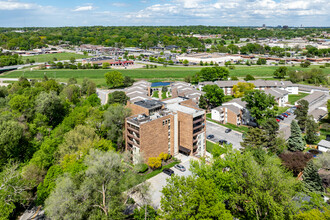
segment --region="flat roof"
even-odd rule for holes
[[[135,104],[148,109],[152,109],[160,107],[162,107],[164,103],[160,101],[156,100],[142,100],[140,101],[134,102],[134,104]]]
[[[190,107],[184,106],[179,103],[175,103],[171,104],[168,104],[166,105],[167,109],[171,110],[175,112],[179,111],[187,114],[194,115],[194,114],[204,112],[204,110],[198,110]]]

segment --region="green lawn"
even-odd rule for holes
[[[166,92],[162,92],[161,96],[163,98],[161,99],[166,99],[167,97],[167,93]]]
[[[159,98],[159,91],[154,91],[152,95],[152,97]]]
[[[293,94],[289,95],[288,94],[289,103],[293,105],[295,104],[295,102],[302,98],[303,98],[308,95],[310,94],[306,93],[300,93],[296,95]]]
[[[141,183],[157,175],[163,171],[163,169],[168,168],[170,168],[180,163],[179,161],[175,161],[171,163],[153,171],[144,175],[139,176],[139,181],[137,182]]]
[[[217,146],[217,144],[214,144],[214,143],[207,140],[206,143],[206,151],[210,153],[212,153],[213,149],[213,148]]]
[[[58,60],[70,60],[71,57],[73,57],[76,59],[86,58],[90,56],[88,56],[74,53],[58,53],[56,54],[46,54],[31,56],[22,56],[22,60],[25,61],[28,59],[31,60],[33,59],[37,62],[44,62],[53,61],[55,57]]]
[[[68,79],[73,77],[77,79],[78,83],[82,83],[84,78],[88,78],[94,81],[97,85],[102,86],[106,85],[104,77],[105,73],[112,70],[96,69],[84,70],[58,69],[53,70],[35,70],[31,71],[27,70],[18,70],[6,73],[1,75],[0,77],[17,78],[23,75],[28,78],[34,78],[39,79],[46,75],[50,78],[55,78],[59,81],[66,82]],[[183,80],[184,77],[188,76],[192,76],[198,72],[199,72],[202,67],[177,67],[161,67],[154,69],[122,69],[118,70],[125,76],[128,76],[135,79],[144,79],[150,81],[172,81]],[[256,77],[266,77],[270,78],[277,67],[273,66],[236,66],[236,69],[230,71],[230,75],[233,76],[243,77],[248,74],[254,75]],[[324,73],[330,74],[330,68],[323,69]],[[289,69],[302,69],[299,67],[289,67]],[[72,56],[69,54],[67,60]],[[306,70],[311,68],[303,68]],[[42,56],[47,56],[45,55],[39,55]]]
[[[290,107],[278,107],[278,110],[276,111],[276,115],[279,115],[287,111]]]

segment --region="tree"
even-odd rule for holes
[[[288,140],[288,149],[291,151],[303,151],[305,147],[305,144],[302,137],[300,128],[295,120],[294,119],[291,123],[291,135]]]
[[[103,63],[102,64],[102,69],[108,69],[110,65],[109,63],[105,62]]]
[[[330,219],[330,209],[329,209],[325,207],[320,210],[318,209],[314,209],[304,212],[300,212],[294,216],[294,219],[297,220],[325,220]]]
[[[161,158],[157,157],[149,157],[148,160],[148,164],[151,169],[157,169],[161,167],[162,163],[162,162]]]
[[[4,121],[0,120],[0,170],[3,165],[10,159],[23,160],[26,156],[26,143],[24,143],[23,129],[23,125],[19,124],[18,122],[12,121]]]
[[[236,86],[235,84],[233,87],[234,97],[237,98],[242,97],[248,92],[253,90],[255,86],[253,85],[255,84],[243,82],[238,82]]]
[[[278,68],[274,71],[273,75],[278,78],[283,78],[287,75],[288,69],[288,68],[284,66],[283,68],[283,66]]]
[[[258,58],[257,63],[257,65],[265,65],[267,63],[266,59],[262,58]]]
[[[71,57],[70,60],[71,63],[74,64],[76,60],[75,57]]]
[[[311,161],[307,163],[307,165],[304,170],[302,176],[304,185],[307,190],[311,192],[319,192],[323,193],[324,191],[324,189],[322,185],[322,181],[318,173],[318,171],[316,167],[313,162],[314,161]]]
[[[188,66],[189,65],[189,61],[187,60],[185,60],[182,62],[184,66]]]
[[[316,144],[314,143],[318,142],[319,138],[317,134],[319,131],[319,127],[318,125],[311,116],[307,119],[306,124],[306,134],[305,139],[308,144]]]
[[[208,109],[219,106],[223,103],[224,99],[224,94],[223,90],[216,85],[205,85],[203,88],[203,90],[205,93],[204,97],[207,103],[207,109]]]
[[[68,84],[68,85],[77,84],[77,82],[76,78],[71,77],[70,79],[69,77]]]
[[[113,104],[115,105],[110,105],[108,109],[104,113],[104,119],[103,123],[105,127],[107,130],[107,138],[113,142],[114,143],[116,143],[118,148],[121,149],[123,145],[123,131],[126,117],[130,116],[131,114],[131,110],[124,107],[124,106],[117,104]]]
[[[323,152],[322,154],[317,156],[314,161],[315,166],[319,169],[322,168],[328,170],[330,170],[330,151],[326,151],[328,152]]]
[[[207,109],[208,105],[207,99],[206,99],[204,95],[202,95],[201,97],[200,95],[199,104],[199,108],[206,109]]]
[[[208,67],[202,68],[200,72],[196,74],[199,76],[199,77],[201,81],[211,81],[227,79],[229,75],[229,73],[228,69],[224,67],[219,67],[215,66],[213,67]]]
[[[124,77],[123,86],[126,87],[130,87],[128,86],[134,85],[132,84],[136,81],[135,80],[127,76]]]
[[[81,89],[82,94],[87,94],[85,95],[89,96],[96,93],[96,84],[92,81],[86,78],[84,78]]]
[[[112,93],[109,93],[108,96],[108,104],[113,104],[117,103],[119,104],[126,105],[128,100],[129,100],[129,97],[126,96],[125,92],[121,91],[116,91]]]
[[[149,205],[146,205],[139,208],[134,209],[134,220],[138,220],[153,219],[157,219],[158,215],[156,211],[153,207]]]
[[[287,169],[292,171],[294,175],[294,176],[298,176],[299,173],[303,171],[307,164],[312,158],[313,157],[312,154],[308,153],[300,152],[302,151],[290,152],[289,151],[279,155],[279,158],[281,158],[283,164]]]
[[[309,105],[308,101],[304,100],[299,100],[297,104],[297,108],[294,112],[295,116],[296,114],[296,119],[301,130],[304,131],[306,127],[306,123],[308,118],[308,113]]]
[[[304,61],[300,63],[300,66],[304,68],[308,68],[311,64],[311,62],[309,61]]]
[[[163,195],[161,199],[161,203],[162,217],[165,219],[231,219],[233,218],[228,210],[227,211],[223,202],[218,196],[218,190],[216,184],[211,180],[207,180],[203,178],[198,178],[191,176],[186,177],[175,176],[167,179],[167,184],[162,190]]]
[[[101,101],[99,97],[98,99],[97,93],[96,95],[95,93],[87,97],[87,99],[86,99],[90,105],[94,107],[97,106],[101,105]]]
[[[81,125],[79,125],[75,127],[75,128],[64,135],[64,140],[63,142],[58,148],[57,154],[60,161],[63,161],[63,158],[66,156],[74,155],[76,160],[77,160],[87,154],[89,150],[93,147],[94,142],[95,142],[99,141],[99,137],[96,134],[94,129],[93,128]]]
[[[246,107],[249,111],[251,115],[256,121],[259,125],[260,124],[270,118],[275,116],[275,111],[273,107],[277,104],[275,103],[274,97],[269,94],[265,94],[265,92],[263,91],[258,90],[254,90],[249,92],[242,98],[242,101],[246,101],[247,103]]]
[[[246,81],[248,81],[255,80],[255,79],[252,75],[248,74],[249,75],[245,75],[247,76],[243,79]]]
[[[193,174],[201,178],[213,181],[218,191],[218,196],[222,201],[226,201],[226,207],[236,219],[290,219],[295,209],[292,199],[296,194],[302,190],[299,187],[299,182],[288,172],[283,168],[279,159],[265,154],[264,163],[260,164],[256,162],[253,155],[249,152],[242,153],[228,148],[223,156],[217,155],[213,155],[213,159],[210,164],[206,164],[206,162],[192,161],[190,168]],[[180,193],[177,193],[173,198],[179,197]]]
[[[30,196],[29,196],[28,192],[31,188],[29,182],[25,181],[22,177],[19,171],[19,163],[8,163],[2,170],[0,173],[0,206],[1,210],[0,215],[0,219],[10,219],[10,215],[15,209],[17,205],[22,204],[26,204]]]
[[[116,71],[110,71],[112,72],[107,72],[105,75],[105,77],[107,85],[109,85],[110,88],[117,88],[123,85],[124,79],[124,78],[120,72]]]
[[[65,98],[63,99],[67,99],[70,103],[71,102],[75,104],[79,102],[80,100],[79,101],[80,95],[80,87],[77,86],[73,84],[70,85],[64,88],[62,92],[61,91],[61,96]]]
[[[50,93],[42,92],[37,97],[35,102],[35,106],[36,112],[47,116],[51,125],[56,126],[62,119],[64,117],[65,111],[60,98],[54,91],[50,91]]]
[[[104,219],[108,218],[115,219],[122,219],[124,216],[123,212],[124,210],[125,197],[123,192],[132,187],[135,183],[135,177],[121,160],[120,155],[112,151],[104,152],[92,150],[83,162],[88,168],[78,176],[65,175],[57,180],[56,187],[45,202],[45,209],[47,216],[53,219]]]
[[[268,150],[268,151],[273,153],[278,154],[282,152],[286,146],[285,144],[281,144],[281,139],[282,138],[278,137],[279,125],[275,118],[268,118],[266,122],[262,124],[262,128],[264,131],[266,135],[266,139],[265,146]]]

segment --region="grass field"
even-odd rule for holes
[[[69,78],[73,77],[77,79],[78,83],[82,83],[84,78],[88,78],[94,81],[98,85],[103,86],[105,85],[104,74],[107,72],[113,70],[96,69],[98,70],[83,70],[58,69],[54,70],[35,70],[31,71],[25,70],[18,70],[6,73],[0,76],[1,77],[13,78],[17,78],[23,75],[28,78],[43,78],[44,75],[46,75],[50,78],[55,78],[62,82],[66,82]],[[198,72],[199,72],[202,67],[160,67],[156,69],[122,69],[118,70],[125,76],[129,76],[135,79],[144,79],[150,81],[172,81],[183,80],[184,77],[188,76],[192,76]],[[257,78],[270,78],[277,67],[273,66],[236,66],[235,70],[230,70],[230,75],[239,77],[244,78],[247,74],[251,74]],[[324,73],[330,74],[330,68],[323,69]],[[299,67],[289,67],[289,69],[302,69]],[[305,71],[312,68],[304,68]],[[70,58],[71,54],[67,56]]]
[[[293,95],[295,94],[288,95],[288,99],[290,104],[294,105],[296,101],[297,101],[302,98],[303,98],[308,95],[310,94],[307,93],[300,93],[297,95]]]
[[[40,62],[44,62],[53,61],[55,57],[58,60],[70,60],[71,57],[73,57],[76,59],[86,58],[90,56],[88,56],[74,53],[58,53],[56,54],[46,54],[31,56],[22,56],[22,60],[25,61],[28,59],[30,60],[34,59],[37,63]]]

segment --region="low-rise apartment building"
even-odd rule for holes
[[[251,122],[251,117],[247,109],[246,108],[246,102],[241,100],[242,99],[238,98],[230,101],[222,104],[222,105],[211,110],[211,116],[212,120],[214,120],[224,124],[230,123],[238,126],[243,124],[244,125],[249,124],[250,120]]]
[[[285,90],[282,89],[272,88],[270,89],[265,90],[265,93],[274,96],[275,101],[279,107],[282,107],[286,105],[284,104],[288,102],[288,96],[289,92]]]
[[[320,103],[326,101],[327,97],[327,94],[323,92],[317,91],[314,92],[309,95],[304,97],[296,102],[295,103],[296,106],[300,100],[304,100],[308,102],[309,104],[309,106],[313,106],[315,104]]]
[[[176,155],[180,152],[189,155],[204,156],[206,151],[206,142],[205,127],[206,121],[205,111],[201,109],[193,107],[187,104],[189,99],[182,97],[176,97],[163,102],[156,100],[144,100],[132,103],[128,102],[128,107],[132,109],[133,116],[127,118],[125,124],[125,132],[126,150],[131,152],[133,162],[137,161],[138,157],[142,156],[142,157],[146,162],[149,157],[156,157],[162,152]]]

